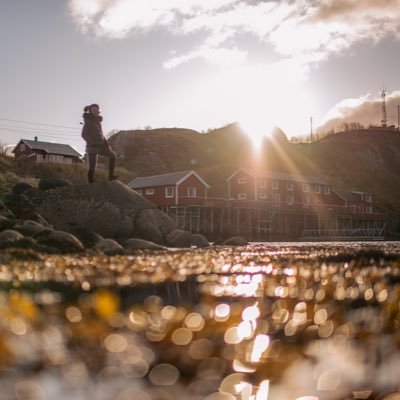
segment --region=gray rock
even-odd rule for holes
[[[5,216],[0,214],[0,231],[3,231],[7,229],[12,229],[13,225],[15,224],[15,220],[13,219],[11,219]]]
[[[118,243],[115,240],[107,238],[109,239],[104,239],[99,241],[94,247],[94,249],[102,252],[108,255],[121,254],[123,253],[123,247]]]
[[[65,179],[57,178],[49,177],[51,178],[42,178],[39,182],[39,189],[44,191],[52,189],[59,187],[68,186],[72,186],[71,182]]]
[[[82,252],[84,249],[84,247],[80,241],[73,235],[69,233],[61,231],[49,229],[40,233],[36,238],[38,244],[45,247],[47,250],[52,252],[55,251],[63,253],[69,253]]]
[[[157,209],[144,209],[137,212],[134,217],[134,235],[147,240],[160,244],[166,243],[165,239],[168,234],[172,232],[176,229],[176,222],[167,215],[161,211]]]
[[[13,212],[5,205],[3,201],[0,201],[0,215],[1,215],[8,218],[14,218],[15,216]]]
[[[104,239],[103,237],[96,232],[85,230],[87,229],[81,228],[77,228],[73,233],[84,245],[87,248],[91,248],[95,246],[98,242]]]
[[[150,241],[145,240],[137,238],[131,238],[123,242],[123,245],[126,250],[135,250],[142,249],[157,250],[161,250],[166,248]]]
[[[237,246],[241,246],[248,245],[249,243],[246,239],[240,236],[236,236],[229,238],[223,242],[223,245]]]
[[[29,220],[24,220],[26,221],[18,222],[13,225],[13,229],[27,236],[34,236],[48,229],[38,222],[37,221]]]
[[[113,238],[123,238],[131,237],[134,229],[134,219],[137,212],[146,209],[156,209],[155,205],[142,197],[121,182],[115,180],[110,182],[101,182],[88,185],[77,185],[60,187],[36,194],[29,198],[30,202],[35,206],[38,212],[42,215],[53,225],[55,229],[73,232],[80,228],[95,232],[104,237]]]
[[[180,230],[176,230],[169,233],[166,237],[166,244],[170,247],[182,248],[189,247],[192,245],[192,233],[191,233],[187,231]]]
[[[192,234],[191,241],[191,246],[202,247],[206,247],[210,246],[210,244],[208,240],[204,235],[200,234]]]
[[[22,234],[16,231],[11,229],[7,229],[0,233],[0,246],[3,247],[8,246],[12,244],[14,244],[22,240],[24,237]]]

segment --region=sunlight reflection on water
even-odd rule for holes
[[[400,400],[400,244],[396,242],[375,243],[279,243],[257,244],[239,248],[221,247],[163,252],[142,252],[130,257],[90,255],[77,259],[73,256],[15,255],[8,253],[0,255],[0,387],[0,399],[70,399],[127,399],[131,396],[146,399],[272,400],[377,399]]]

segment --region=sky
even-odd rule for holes
[[[380,125],[382,118],[382,90],[385,89],[388,124],[398,125],[398,105],[400,101],[400,0],[115,0],[0,0],[0,144],[16,144],[21,138],[68,143],[83,154],[85,144],[80,136],[83,106],[99,102],[104,117],[103,126],[105,134],[117,130],[170,127],[178,127],[205,131],[238,121],[254,136],[262,136],[273,126],[279,126],[288,137],[309,135],[312,127],[315,132],[336,129],[344,122]]]

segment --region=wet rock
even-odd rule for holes
[[[182,248],[189,247],[192,245],[192,236],[193,236],[190,232],[181,230],[175,230],[166,236],[166,244],[170,247]]]
[[[123,245],[126,250],[135,250],[142,249],[157,250],[161,250],[166,248],[162,246],[153,242],[137,238],[132,238],[123,242]]]
[[[166,236],[170,233],[176,230],[176,222],[167,215],[161,211],[157,209],[145,209],[137,212],[134,217],[134,232],[135,236],[160,244],[166,243]]]
[[[95,246],[98,242],[104,239],[101,235],[96,232],[87,230],[88,229],[81,228],[77,228],[73,233],[84,245],[87,248],[91,248]]]
[[[7,229],[12,229],[13,225],[15,224],[15,220],[13,219],[8,218],[5,216],[0,214],[0,231],[3,231]]]
[[[191,241],[191,246],[202,247],[206,247],[210,246],[210,244],[208,240],[204,235],[200,234],[192,234]]]
[[[0,215],[1,215],[8,218],[14,218],[15,216],[11,210],[5,205],[3,201],[0,201]]]
[[[0,233],[0,247],[8,247],[8,246],[16,243],[22,240],[24,237],[21,233],[15,230],[9,229],[7,229]]]
[[[32,220],[24,220],[26,221],[18,222],[13,225],[13,229],[27,236],[33,236],[37,235],[45,230],[49,229],[48,228],[43,226],[43,225],[36,221]]]
[[[73,235],[69,233],[61,231],[49,229],[40,233],[36,237],[37,242],[40,246],[44,246],[50,252],[72,253],[81,252],[84,250],[84,247],[80,240]]]
[[[38,185],[40,190],[44,191],[52,189],[59,187],[68,186],[72,186],[71,182],[65,179],[51,177],[49,178],[43,178],[39,181],[39,185]]]
[[[229,238],[222,243],[224,245],[237,246],[241,246],[248,245],[249,243],[246,239],[240,236],[236,236]]]
[[[4,204],[17,218],[33,220],[45,226],[50,226],[44,217],[39,213],[37,211],[34,206],[25,194],[18,195],[12,194],[7,194],[3,199]],[[24,193],[28,194],[28,191]]]
[[[98,242],[94,247],[94,249],[102,252],[108,255],[122,254],[124,249],[121,245],[114,240],[109,238],[105,239],[103,239]]]

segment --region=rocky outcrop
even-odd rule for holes
[[[161,211],[152,203],[119,181],[104,182],[82,185],[73,185],[66,180],[49,178],[39,182],[38,188],[25,184],[16,184],[11,193],[5,195],[0,205],[0,248],[23,247],[51,253],[78,253],[88,249],[93,249],[108,255],[127,254],[143,249],[154,250],[164,250],[168,247],[182,248],[195,247],[205,247],[211,245],[204,236],[177,229],[175,221]]]

